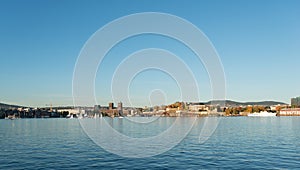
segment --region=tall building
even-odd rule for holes
[[[296,98],[291,98],[291,106],[295,108],[296,107],[300,107],[300,97],[294,97]]]
[[[122,102],[119,102],[118,104],[118,108],[117,108],[119,115],[123,115],[123,107]]]
[[[100,105],[94,105],[94,111],[96,112],[100,111],[101,107]]]
[[[114,103],[109,103],[109,110],[115,109],[114,108]]]

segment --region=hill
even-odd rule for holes
[[[0,109],[14,109],[22,107],[23,107],[25,106],[14,105],[2,103],[0,103]]]
[[[214,101],[209,101],[204,104],[211,104],[211,103],[215,105],[223,105],[225,103],[226,106],[239,106],[256,105],[267,106],[278,105],[278,104],[282,105],[286,105],[286,103],[274,101],[267,101],[251,102],[238,102],[230,100],[212,100]]]

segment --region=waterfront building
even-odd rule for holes
[[[114,103],[109,103],[109,110],[113,110],[114,108]]]
[[[123,107],[122,102],[119,102],[118,104],[117,111],[118,109],[118,114],[121,115],[123,115]]]
[[[286,109],[281,109],[280,112],[280,116],[300,116],[300,108],[284,108]]]
[[[95,112],[99,112],[101,108],[101,106],[99,105],[94,105],[94,110]]]
[[[198,104],[196,105],[189,105],[188,108],[189,111],[206,111],[209,109],[205,106],[207,105],[202,104]]]
[[[57,109],[58,112],[68,112],[70,114],[79,114],[80,112],[79,108],[74,108],[70,109]]]
[[[294,97],[296,98],[291,98],[291,106],[295,108],[296,108],[300,107],[300,97]]]

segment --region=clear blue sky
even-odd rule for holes
[[[300,96],[300,80],[298,75],[300,71],[300,1],[294,0],[253,0],[243,1],[239,0],[217,1],[213,0],[177,1],[170,0],[162,1],[129,0],[117,1],[112,0],[104,1],[48,0],[25,1],[4,0],[0,2],[0,55],[1,59],[0,66],[0,102],[19,104],[33,106],[44,106],[51,103],[55,105],[72,105],[72,79],[75,62],[83,45],[94,32],[109,22],[123,16],[139,12],[161,12],[173,14],[183,18],[194,24],[206,34],[213,44],[218,52],[225,70],[227,85],[227,99],[246,101],[276,100],[289,103],[291,97]],[[127,41],[126,50],[122,50],[122,44],[115,48],[115,53],[121,52],[125,54],[141,48],[152,47],[158,47],[173,50],[184,59],[184,55],[189,55],[184,48],[177,48],[177,42],[163,43],[154,43],[157,37],[135,37]],[[143,76],[137,76],[131,88],[133,98],[137,101],[135,105],[147,105],[148,103],[138,99],[139,92],[144,95],[142,90],[151,87],[140,82],[154,81],[152,77],[157,77],[160,83],[172,81],[171,77],[155,72],[145,72]],[[99,104],[104,105],[110,100],[108,86],[100,81],[102,75],[109,75],[114,67],[103,67],[99,71],[96,82],[96,93]],[[197,80],[200,85],[201,99],[205,101],[210,99],[209,82],[204,68],[194,68],[200,72]],[[170,96],[167,102],[175,102],[178,98],[178,90],[173,81],[164,86],[168,88]],[[118,60],[113,59],[113,51],[107,57],[104,62],[112,64]],[[143,38],[150,40],[141,45]]]

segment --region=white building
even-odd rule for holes
[[[300,114],[300,108],[286,108],[288,109],[284,109],[280,110],[280,116],[299,116]]]
[[[198,112],[199,110],[204,111],[202,110],[207,110],[206,106],[204,105],[189,105],[188,107],[189,111],[194,111]]]
[[[79,114],[80,112],[81,111],[77,108],[73,109],[59,109],[56,111],[61,112],[69,112],[69,114]]]

